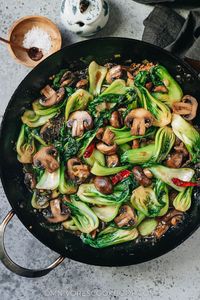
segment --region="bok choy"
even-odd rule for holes
[[[84,203],[80,201],[78,201],[72,198],[72,203],[68,202],[64,202],[66,206],[68,206],[70,209],[72,215],[72,219],[74,222],[74,223],[78,229],[79,230],[84,233],[89,233],[96,229],[99,225],[99,221],[98,218],[92,210]]]
[[[197,162],[200,161],[200,135],[198,131],[191,124],[185,120],[179,115],[175,114],[173,114],[172,123],[172,128],[175,134],[184,144],[191,156],[193,162]]]
[[[115,227],[108,227],[98,235],[96,239],[94,239],[89,235],[82,235],[81,238],[84,243],[91,246],[91,247],[98,248],[103,248],[114,245],[126,242],[131,241],[137,238],[138,236],[138,232],[135,228],[127,230],[114,228]]]

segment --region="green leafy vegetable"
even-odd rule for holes
[[[84,160],[88,165],[93,166],[96,160],[101,166],[105,166],[105,158],[104,154],[102,154],[99,150],[95,149],[92,154],[89,158],[84,158]]]
[[[116,174],[123,170],[126,170],[129,166],[125,165],[127,166],[114,167],[110,168],[102,166],[101,166],[96,160],[91,170],[91,172],[93,175],[100,176],[107,176]]]
[[[140,91],[139,92],[138,95],[140,99],[140,103],[142,107],[143,107],[147,110],[153,115],[155,119],[153,125],[158,127],[162,127],[168,125],[171,121],[171,113],[169,107],[160,101],[153,97],[147,89],[141,86],[140,86],[136,89]]]
[[[96,189],[94,184],[82,184],[80,185],[78,190],[77,195],[83,202],[85,202],[98,205],[113,205],[120,204],[124,202],[128,199],[129,193],[129,184],[125,181],[126,182],[122,182],[116,186],[113,193],[109,195],[103,194],[101,193]]]
[[[87,106],[89,101],[90,102],[93,98],[93,97],[90,93],[83,89],[79,89],[69,97],[66,105],[65,112],[65,120],[67,121],[71,112],[79,110],[84,110]]]
[[[149,169],[157,179],[159,179],[172,187],[178,191],[182,191],[185,190],[185,187],[178,186],[173,183],[172,180],[173,178],[177,178],[184,181],[191,181],[191,180],[195,173],[193,169],[187,168],[182,168],[176,169],[170,168],[160,165],[154,165],[156,166],[149,167]]]
[[[89,233],[96,229],[99,225],[99,221],[97,217],[91,209],[84,203],[80,201],[77,201],[72,198],[72,203],[66,202],[64,202],[65,205],[69,207],[71,212],[74,223],[78,229],[79,230],[84,233]]]
[[[36,140],[43,146],[47,146],[47,144],[42,138],[38,132],[38,130],[37,129],[33,129],[31,132],[31,134],[34,138]]]
[[[152,157],[148,163],[150,164],[155,162],[159,163],[166,159],[166,158],[173,146],[175,141],[175,136],[171,128],[166,126],[161,128],[157,131],[155,138],[155,150]]]
[[[65,106],[66,102],[66,100],[56,105],[54,105],[50,107],[46,107],[42,106],[39,102],[39,100],[35,100],[32,104],[33,110],[34,111],[36,115],[40,116],[44,116],[51,115],[53,113],[59,113],[64,106]]]
[[[51,173],[50,173],[45,170],[45,171],[36,186],[37,189],[48,190],[54,190],[58,188],[60,179],[60,169],[57,169],[55,172]]]
[[[126,127],[119,128],[115,128],[111,126],[109,126],[109,128],[115,135],[115,136],[114,140],[117,145],[122,145],[129,142],[134,140],[137,139],[147,137],[153,136],[155,132],[155,128],[151,127],[151,128],[147,130],[146,134],[143,136],[134,136],[131,134],[131,130]]]
[[[62,223],[63,227],[68,230],[77,231],[78,229],[78,228],[75,224],[74,220],[72,219],[73,220],[68,220]]]
[[[144,164],[147,166],[152,164],[156,162],[159,163],[165,159],[170,151],[175,141],[175,136],[171,128],[170,128],[166,126],[161,128],[157,131],[155,138],[155,144],[150,144],[146,146],[139,148],[135,149],[131,149],[127,151],[123,154],[121,158],[121,162],[128,162],[134,164]]]
[[[61,69],[59,73],[55,75],[53,82],[53,87],[58,89],[59,87],[60,89],[60,81],[62,77],[67,70],[68,69]]]
[[[190,210],[189,209],[191,205],[191,199],[192,195],[193,187],[189,187],[184,190],[185,191],[179,192],[179,193],[176,197],[173,202],[173,206],[174,206],[176,210],[184,212],[188,210]]]
[[[143,213],[145,216],[152,217],[158,216],[164,204],[159,202],[156,195],[154,190],[150,187],[146,187],[140,186],[134,190],[131,197],[131,203],[135,209],[136,209]]]
[[[137,164],[141,165],[146,163],[152,158],[154,153],[155,153],[155,144],[149,144],[149,145],[139,148],[129,150],[124,153],[123,154],[121,157],[121,162],[123,163],[127,162],[133,164]]]
[[[18,160],[22,163],[32,163],[33,157],[36,151],[34,140],[34,138],[32,137],[30,129],[25,125],[22,125],[21,128],[20,132],[16,145],[16,149],[18,156],[17,155]]]
[[[84,154],[87,148],[93,140],[95,138],[97,130],[90,130],[92,131],[88,131],[79,139],[77,140],[80,142],[81,146],[78,153],[78,157],[82,157]]]
[[[36,115],[34,111],[30,110],[26,110],[21,118],[23,123],[29,126],[29,127],[34,128],[44,125],[50,119],[57,115],[57,111],[52,112],[51,114],[47,115],[39,116],[41,115]]]
[[[108,88],[105,89],[101,95],[103,96],[111,94],[116,95],[116,94],[119,95],[123,95],[127,93],[127,92],[131,89],[126,86],[126,82],[123,80],[121,79],[117,79],[111,83]]]
[[[181,101],[183,94],[182,90],[180,86],[169,73],[166,68],[160,65],[156,65],[158,66],[153,67],[151,71],[151,76],[154,80],[154,82],[159,81],[159,85],[158,83],[159,86],[161,81],[163,85],[165,85],[168,90],[168,92],[166,93],[155,92],[154,91],[153,96],[159,100],[163,101],[165,103],[170,107],[172,107],[173,103],[176,102]]]
[[[166,183],[158,179],[157,179],[155,183],[154,189],[156,197],[157,197],[159,204],[160,202],[163,206],[160,211],[158,215],[158,216],[162,216],[166,214],[169,208],[169,192]]]
[[[120,205],[118,203],[117,205],[107,206],[93,206],[92,209],[99,219],[103,221],[104,222],[109,222],[113,220],[116,216],[118,213]]]
[[[138,232],[135,228],[127,230],[114,228],[115,227],[107,227],[105,231],[103,231],[98,235],[96,239],[92,239],[92,237],[88,235],[81,235],[81,238],[84,243],[91,246],[91,247],[98,248],[102,248],[118,244],[134,240],[135,239],[138,237]]]
[[[66,181],[65,171],[65,167],[63,163],[62,163],[60,167],[60,175],[59,186],[58,188],[61,194],[68,194],[68,195],[76,193],[77,189],[77,188],[76,184],[72,181],[68,179]]]
[[[200,160],[200,135],[198,131],[189,123],[185,120],[179,115],[175,114],[173,114],[172,122],[171,125],[174,132],[177,137],[183,142],[191,156],[193,162],[199,162]]]
[[[90,85],[89,89],[90,93],[96,96],[101,93],[101,87],[107,73],[107,68],[99,65],[94,61],[92,61],[89,66],[88,70],[89,74],[89,81]]]
[[[157,220],[150,218],[152,219],[146,219],[138,226],[138,230],[141,235],[143,236],[147,236],[151,235],[156,228],[158,224]]]

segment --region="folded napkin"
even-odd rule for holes
[[[185,59],[189,62],[195,64],[195,66],[200,67],[200,9],[196,9],[189,12],[187,19],[185,19],[169,7],[162,6],[158,5],[154,9],[150,14],[144,21],[144,30],[142,40],[159,46],[168,50],[174,54],[181,57]]]
[[[199,5],[199,0],[134,0],[134,1],[145,4],[151,4],[164,3],[168,3],[182,5]]]

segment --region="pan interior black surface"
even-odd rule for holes
[[[109,266],[118,266],[135,264],[146,261],[159,256],[171,250],[181,243],[195,231],[199,227],[200,205],[200,195],[196,190],[196,195],[193,199],[193,203],[183,223],[167,232],[167,234],[158,241],[154,242],[152,240],[133,242],[123,244],[103,249],[95,249],[83,244],[79,238],[71,234],[58,231],[51,232],[41,225],[38,217],[29,210],[27,205],[30,201],[31,195],[26,188],[23,182],[23,177],[22,167],[17,160],[16,153],[14,149],[21,123],[20,118],[23,111],[38,94],[38,92],[48,81],[49,76],[64,68],[71,67],[73,61],[78,70],[88,64],[93,59],[100,64],[104,63],[109,60],[120,61],[131,59],[135,62],[140,62],[145,59],[163,64],[171,73],[174,77],[179,76],[182,78],[182,86],[184,93],[191,94],[198,99],[200,99],[200,87],[198,78],[192,69],[182,62],[165,51],[152,45],[136,40],[120,38],[104,38],[90,40],[75,44],[65,48],[54,54],[39,65],[24,79],[15,92],[10,101],[3,119],[0,138],[1,152],[0,157],[1,177],[4,189],[8,199],[11,205],[22,222],[40,241],[53,250],[64,256],[86,263],[91,264]],[[192,75],[190,81],[186,80],[188,74]],[[194,121],[199,124],[199,117]]]

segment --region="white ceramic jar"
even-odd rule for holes
[[[95,34],[101,30],[106,24],[108,20],[109,16],[109,7],[108,3],[104,0],[63,0],[61,7],[61,19],[66,28],[71,31],[81,36],[87,37]]]

